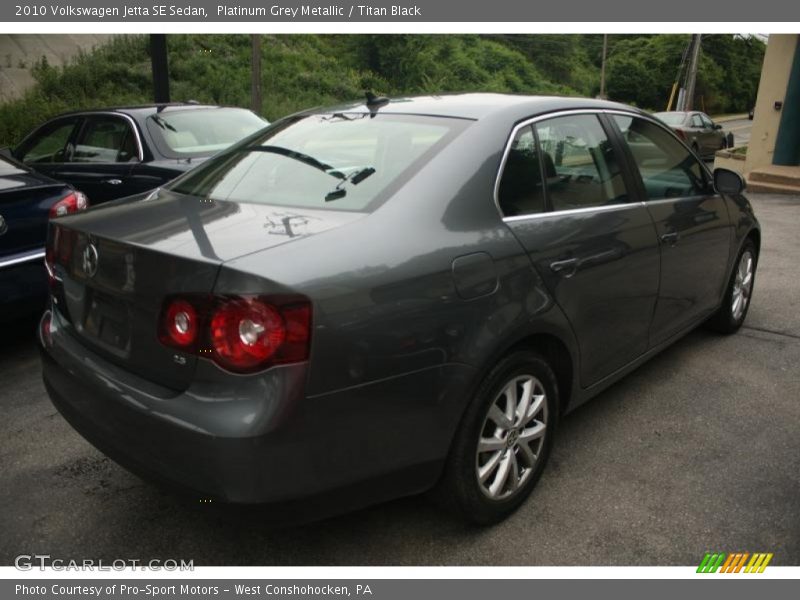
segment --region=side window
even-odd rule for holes
[[[653,200],[701,195],[705,193],[708,188],[705,172],[698,159],[669,133],[661,127],[647,120],[619,115],[615,115],[614,119],[626,140],[642,178],[649,199]]]
[[[540,143],[548,197],[553,211],[566,210],[627,202],[627,193],[617,158],[610,142],[596,115],[571,115],[551,119],[537,123],[536,128]]]
[[[713,123],[707,115],[701,113],[700,115],[699,115],[703,125],[706,129],[712,129],[713,127]]]
[[[19,149],[19,159],[26,164],[37,163],[59,163],[66,162],[66,147],[78,120],[71,119],[58,121],[46,126],[38,132]]]
[[[128,122],[121,118],[106,116],[96,116],[88,118],[77,139],[72,162],[97,162],[101,163],[128,162],[138,158],[133,133]]]
[[[531,214],[543,212],[545,207],[540,164],[533,131],[529,125],[518,131],[513,140],[503,170],[498,191],[498,198],[501,210],[505,216],[511,216]]]

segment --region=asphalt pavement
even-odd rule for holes
[[[12,564],[18,554],[45,554],[64,559],[185,559],[200,565],[697,565],[707,551],[774,552],[773,565],[800,565],[800,261],[800,198],[753,194],[751,198],[763,225],[763,247],[747,326],[729,338],[698,329],[561,422],[549,467],[531,498],[510,519],[489,529],[464,525],[420,497],[403,499],[316,523],[277,526],[271,508],[251,509],[203,504],[172,495],[138,479],[104,457],[74,432],[54,409],[43,390],[30,322],[5,329],[0,359],[0,564]]]

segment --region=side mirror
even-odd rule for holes
[[[713,173],[714,187],[718,194],[729,195],[740,195],[746,188],[746,183],[742,176],[735,172],[724,168],[716,168]]]
[[[723,125],[716,123],[713,124],[713,129],[717,130],[721,130]]]

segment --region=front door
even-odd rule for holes
[[[649,120],[619,115],[612,117],[621,131],[640,174],[645,203],[655,223],[661,249],[661,274],[660,287],[650,335],[650,345],[659,344],[714,311],[719,304],[727,278],[732,229],[724,199],[715,192],[705,168],[669,131]]]
[[[130,175],[133,167],[140,159],[139,148],[130,123],[124,118],[112,115],[99,114],[87,116],[76,138],[74,147],[67,161],[54,170],[53,177],[69,183],[87,195],[92,205],[98,204],[135,193],[141,190],[131,186]]]
[[[55,119],[45,124],[25,139],[14,151],[14,157],[37,171],[50,177],[57,178],[56,173],[63,169],[64,165],[69,159],[74,148],[74,137],[82,121],[82,117],[72,116]]]

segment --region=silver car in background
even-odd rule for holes
[[[727,147],[727,135],[723,130],[721,125],[713,122],[709,116],[702,112],[696,111],[681,112],[677,111],[656,113],[653,115],[668,126],[702,158],[711,159],[717,151]]]

